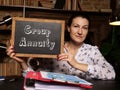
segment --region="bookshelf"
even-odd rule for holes
[[[37,1],[46,1],[44,0],[36,0],[36,1],[37,3],[33,4],[32,1],[34,1],[35,2],[35,0],[26,0],[25,13],[25,17],[34,18],[39,18],[56,19],[61,19],[66,21],[67,23],[68,18],[74,13],[86,13],[90,16],[91,22],[90,34],[89,38],[93,45],[96,45],[100,47],[102,41],[107,38],[108,35],[110,31],[110,27],[108,23],[109,21],[109,17],[111,13],[111,11],[105,11],[103,12],[99,10],[95,11],[96,10],[82,10],[79,3],[79,5],[78,6],[78,1],[82,1],[80,0],[56,0],[57,3],[59,1],[59,2],[63,1],[62,6],[56,6],[56,3],[54,3],[54,5],[50,7],[51,6],[47,7],[45,5],[47,4],[44,4],[44,8],[42,5],[42,8],[39,2],[38,3]],[[19,17],[23,17],[24,11],[23,13],[24,5],[23,7],[24,3],[23,0],[16,0],[17,1],[15,4],[15,0],[2,0],[0,2],[0,19],[1,21],[3,17],[7,15],[11,15],[12,17],[16,16]],[[15,62],[9,58],[8,57],[4,59],[6,60],[4,61],[8,60],[8,61],[4,63],[0,63],[0,70],[0,76],[2,75],[6,76],[13,75],[19,75],[21,74],[19,65]],[[9,31],[4,28],[3,28],[4,30],[3,31],[0,27],[0,38],[6,38],[6,35],[8,35],[10,40],[10,35],[11,35],[10,31]],[[51,3],[55,2],[55,0],[46,0],[47,1],[49,2],[52,1]],[[13,70],[13,67],[16,67],[16,69],[14,68]],[[6,68],[7,67],[9,67],[9,69]],[[1,67],[5,67],[4,68],[1,68]],[[98,0],[93,0],[96,1]],[[67,2],[70,1],[72,2]],[[7,73],[2,73],[5,72]],[[105,0],[101,0],[103,1]],[[91,0],[88,0],[89,1]],[[6,42],[5,43],[6,45]]]
[[[21,72],[19,64],[13,60],[11,58],[7,56],[6,51],[6,47],[9,43],[10,36],[11,32],[11,30],[5,30],[7,29],[3,30],[0,30],[0,76],[20,76],[21,74]]]

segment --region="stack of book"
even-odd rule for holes
[[[49,72],[44,71],[36,72],[31,71],[29,72],[28,72],[24,80],[24,90],[80,90],[82,88],[92,88],[92,83],[89,82],[76,76],[64,74],[59,73]]]

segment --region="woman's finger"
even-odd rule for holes
[[[10,53],[9,55],[12,59],[15,55],[15,53]]]
[[[6,54],[10,56],[12,52],[13,53],[15,52],[13,51],[15,50],[11,49],[9,50],[5,53],[8,53]]]
[[[63,53],[63,54],[58,55],[58,60],[68,60],[68,54]]]

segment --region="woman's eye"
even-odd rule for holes
[[[88,27],[83,27],[83,29],[88,30]]]
[[[72,25],[72,27],[76,28],[80,28],[84,30],[88,30],[88,26],[84,26],[80,27],[80,25]]]
[[[77,25],[73,25],[73,27],[80,27]]]
[[[88,30],[88,26],[85,26],[81,28],[85,29],[83,30]]]
[[[78,25],[74,25],[73,27],[80,27]]]

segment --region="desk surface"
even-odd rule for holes
[[[93,84],[93,88],[89,90],[119,90],[120,88],[120,81],[105,81],[99,80],[95,80],[90,82],[94,83]]]
[[[18,78],[12,78],[8,80],[2,81],[0,81],[0,90],[23,90],[23,85],[24,79],[20,77]]]
[[[80,88],[80,90],[119,90],[120,88],[120,81],[109,81],[95,80],[91,80],[93,81],[89,81],[93,83],[93,88],[92,89],[88,89]],[[0,90],[23,90],[23,85],[24,79],[20,77],[21,78],[19,78],[14,81],[9,81],[11,80],[7,81],[0,81]]]

